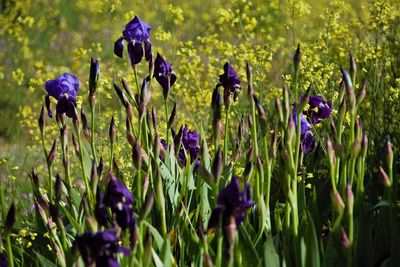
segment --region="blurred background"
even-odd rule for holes
[[[100,102],[99,107],[104,117],[99,126],[98,132],[106,128],[110,118],[119,103],[111,84],[125,78],[133,85],[133,76],[127,57],[121,59],[113,56],[113,46],[127,23],[136,15],[152,27],[150,40],[153,44],[153,54],[159,52],[172,64],[178,79],[172,90],[172,97],[178,106],[177,121],[198,127],[202,123],[209,126],[211,95],[225,62],[229,62],[238,70],[241,77],[243,89],[238,102],[232,110],[232,117],[247,104],[246,95],[245,62],[249,61],[253,65],[255,88],[257,93],[269,112],[274,112],[273,99],[280,95],[282,84],[291,82],[293,54],[299,42],[303,52],[301,78],[301,84],[305,89],[311,82],[314,94],[322,94],[326,98],[335,101],[341,76],[339,66],[348,67],[349,52],[353,53],[357,61],[358,73],[356,89],[364,76],[368,79],[367,100],[362,108],[364,127],[368,129],[372,146],[376,145],[375,153],[379,153],[384,133],[390,134],[396,146],[399,135],[398,95],[399,83],[399,1],[375,1],[247,0],[194,0],[188,1],[140,0],[75,0],[3,0],[0,4],[0,101],[0,161],[4,164],[17,157],[19,163],[32,160],[29,154],[40,149],[37,120],[45,94],[44,85],[46,80],[55,78],[65,72],[71,72],[79,78],[81,86],[78,103],[86,103],[88,89],[89,65],[91,55],[100,60],[101,72],[99,95]],[[153,82],[151,106],[159,108],[159,117],[164,119],[161,88]],[[139,71],[140,77],[144,78],[149,67],[142,61]],[[57,130],[54,124],[49,129],[56,136]]]

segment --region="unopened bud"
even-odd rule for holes
[[[349,58],[350,61],[349,74],[351,78],[353,83],[355,82],[356,75],[357,69],[355,60],[351,52]]]
[[[361,154],[363,159],[365,159],[368,147],[368,138],[365,134],[362,139],[361,148]]]
[[[109,135],[110,143],[113,144],[115,143],[116,137],[116,133],[117,129],[115,123],[114,116],[112,116],[109,127]]]
[[[79,158],[81,157],[80,152],[78,141],[75,135],[72,132],[72,138],[74,149],[76,154]]]
[[[153,127],[156,133],[157,133],[158,125],[158,123],[156,110],[153,106],[152,111],[152,121]]]
[[[254,102],[256,106],[258,113],[258,117],[260,124],[261,131],[264,136],[266,134],[268,130],[268,126],[267,117],[263,107],[258,99],[255,94],[253,94]]]
[[[57,155],[57,139],[54,139],[52,147],[47,157],[47,163],[50,167],[53,164],[55,159]]]
[[[94,233],[98,231],[98,224],[96,220],[96,219],[89,215],[87,216],[86,216],[85,220],[85,224],[87,228],[88,228],[90,232]]]
[[[354,142],[351,148],[351,155],[353,158],[357,158],[356,157],[359,153],[361,149],[361,138],[356,138],[354,141]]]
[[[348,237],[346,232],[343,227],[340,228],[341,238],[341,242],[343,246],[343,247],[345,250],[349,250],[351,247],[351,242]]]
[[[95,160],[92,160],[91,172],[90,177],[91,186],[92,188],[92,192],[96,192],[97,190],[97,186],[99,178],[98,176],[96,162]]]
[[[62,183],[61,178],[59,174],[57,174],[56,177],[56,179],[54,187],[55,191],[56,203],[60,203],[59,202],[61,198],[62,187]]]
[[[80,121],[78,112],[76,107],[74,105],[74,114],[72,119],[75,131],[78,132],[80,131]]]
[[[392,146],[389,136],[386,144],[386,161],[388,168],[392,168],[393,164],[393,153]]]
[[[362,136],[362,123],[360,119],[358,118],[357,117],[355,124],[355,134],[356,138],[361,138]]]
[[[14,203],[12,203],[8,211],[6,218],[4,227],[6,232],[11,232],[11,230],[15,222],[15,216],[16,212]]]
[[[300,113],[303,112],[304,108],[306,107],[309,102],[309,98],[311,93],[312,85],[310,84],[305,93],[301,96],[299,101],[297,105],[296,106],[296,111]]]
[[[285,118],[284,122],[286,122],[289,118],[291,110],[290,107],[290,102],[289,91],[286,85],[284,83],[283,88],[283,94],[284,112]]]
[[[215,155],[214,162],[213,160],[212,167],[212,174],[214,178],[215,181],[219,181],[219,179],[222,173],[223,165],[223,161],[222,154],[219,146],[217,152]]]
[[[300,61],[301,63],[301,58],[302,52],[301,54],[300,44],[298,44],[293,60],[294,66],[295,75],[297,76],[299,71]]]
[[[280,100],[277,96],[275,99],[275,108],[278,114],[279,118],[279,122],[282,124],[284,123],[284,119],[283,114],[282,105]]]
[[[45,123],[45,116],[44,107],[42,106],[39,118],[38,120],[39,128],[42,134],[44,133]]]
[[[277,144],[278,138],[277,133],[277,129],[275,128],[273,132],[271,137],[271,141],[270,143],[271,145],[269,149],[269,156],[270,160],[276,158],[277,154]]]
[[[85,136],[88,140],[90,140],[91,134],[92,134],[90,128],[88,126],[86,115],[84,110],[82,106],[81,111],[81,117],[83,132]]]
[[[345,206],[345,205],[338,191],[334,190],[331,194],[331,198],[333,206],[333,207],[338,214],[342,214],[344,210]]]
[[[337,121],[338,119],[338,124],[339,124],[343,123],[346,111],[346,101],[343,97],[342,103],[341,101],[338,112]]]
[[[132,99],[133,97],[133,95],[129,85],[126,80],[122,78],[121,81],[123,87],[128,96]],[[115,84],[114,85],[115,87]],[[118,92],[117,93],[118,95]]]
[[[252,102],[253,100],[254,91],[253,88],[252,69],[250,63],[248,62],[246,62],[246,73],[248,85],[248,93],[249,101]]]
[[[139,140],[135,140],[134,144],[133,145],[132,152],[132,156],[133,162],[138,171],[140,171],[142,164],[142,160],[141,147],[138,141]]]
[[[287,141],[287,144],[291,144],[296,132],[295,125],[295,124],[292,114],[289,118],[289,122],[288,124],[286,137]]]
[[[391,182],[389,177],[382,167],[382,166],[379,167],[380,179],[381,177],[380,181],[385,188],[387,188],[391,187]]]
[[[330,139],[331,138],[328,138],[327,143],[327,152],[328,150],[329,161],[332,166],[335,165],[336,161],[335,151],[334,151],[332,143]]]
[[[167,125],[168,130],[170,127],[171,129],[171,127],[173,124],[175,120],[176,114],[176,104],[175,102],[172,110],[170,114],[170,115]]]
[[[154,202],[154,192],[152,189],[146,196],[145,201],[140,212],[139,218],[141,219],[139,220],[144,220],[150,213],[152,209]]]
[[[91,58],[90,68],[89,85],[89,89],[90,93],[94,93],[96,91],[97,85],[99,78],[100,69],[99,62],[98,60],[93,60],[95,59]]]
[[[358,107],[361,104],[364,99],[366,94],[366,89],[367,81],[368,80],[364,79],[360,88],[357,93],[356,102]]]
[[[343,67],[341,67],[342,75],[343,73],[343,78],[346,88],[346,93],[348,101],[350,106],[350,110],[353,112],[354,112],[356,104],[356,98],[354,92],[352,83],[350,75],[347,72]]]
[[[354,201],[354,195],[352,191],[351,185],[347,185],[346,188],[347,201],[348,211],[350,215],[351,217],[353,213]]]
[[[151,232],[149,228],[147,228],[146,234],[144,240],[144,249],[142,258],[143,260],[143,266],[146,267],[151,263],[152,257],[152,245],[153,241],[152,240],[152,236]]]

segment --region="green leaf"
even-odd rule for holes
[[[249,235],[246,229],[242,223],[239,228],[239,242],[240,249],[242,253],[242,257],[247,260],[248,266],[259,266],[261,262],[259,258],[259,256],[252,242],[252,238]]]
[[[151,231],[156,244],[157,244],[157,248],[160,249],[162,248],[164,242],[164,238],[160,235],[156,228],[154,228],[151,224],[146,221],[143,221],[143,222]]]
[[[306,214],[303,215],[301,225],[301,246],[302,266],[313,267],[320,266],[320,254],[319,245],[317,237],[313,219],[309,211],[306,211]]]
[[[154,249],[152,247],[151,251],[153,256],[155,266],[158,267],[163,267],[164,265],[160,258],[159,257]]]
[[[79,233],[81,233],[83,229],[83,228],[79,222],[75,220],[75,219],[70,213],[67,209],[66,207],[62,207],[64,212],[67,217],[69,221],[72,225],[75,230]]]
[[[279,267],[280,265],[279,261],[279,257],[275,249],[275,247],[273,241],[272,236],[269,236],[264,244],[264,267]]]
[[[38,252],[34,251],[35,254],[40,263],[40,266],[53,267],[57,267],[57,265],[40,254]]]

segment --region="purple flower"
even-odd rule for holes
[[[315,146],[315,140],[314,136],[310,130],[303,135],[301,135],[301,147],[304,154],[305,154],[309,153],[313,151]]]
[[[96,218],[101,225],[107,226],[109,220],[108,219],[106,209],[110,208],[112,213],[115,217],[116,222],[121,228],[125,229],[130,227],[135,219],[134,217],[133,204],[134,198],[131,192],[127,188],[124,183],[121,182],[115,177],[110,172],[110,179],[105,193],[103,198],[101,190],[98,190],[97,200],[96,204],[95,211]]]
[[[320,122],[320,121],[329,117],[331,113],[332,109],[332,102],[330,101],[326,101],[323,97],[318,95],[319,96],[310,96],[309,101],[310,108],[307,112],[307,115],[309,120],[312,124],[316,124]]]
[[[126,256],[130,254],[129,249],[120,246],[118,243],[119,240],[116,234],[115,230],[106,230],[102,232],[100,231],[94,234],[90,232],[87,232],[82,235],[76,237],[75,241],[75,245],[77,245],[83,260],[87,266],[93,265],[95,262],[97,266],[101,266],[116,267],[120,266],[118,262],[115,257],[115,253],[122,253]]]
[[[175,82],[177,78],[175,74],[172,70],[172,65],[164,60],[164,59],[158,52],[154,63],[154,76],[159,84],[160,84],[163,90],[163,93],[164,99],[167,99],[169,92],[169,90]]]
[[[194,130],[189,130],[187,125],[185,125],[182,131],[182,143],[183,147],[181,147],[177,155],[177,157],[180,163],[184,166],[186,165],[186,155],[187,153],[190,157],[191,161],[191,164],[195,159],[196,161],[194,168],[194,172],[197,172],[198,169],[200,164],[200,160],[198,158],[200,151],[199,143],[200,137],[198,133]],[[166,141],[162,138],[161,143],[165,150],[167,146],[167,145]],[[177,134],[176,136],[173,131],[174,139],[179,138]],[[185,153],[184,149],[186,150],[186,154]]]
[[[125,30],[121,33],[124,34],[115,42],[114,47],[114,54],[121,58],[123,57],[124,41],[128,42],[128,51],[132,65],[135,65],[141,62],[144,53],[147,61],[151,58],[152,50],[152,46],[149,40],[151,27],[146,23],[142,21],[136,16],[125,26]]]
[[[74,108],[76,105],[76,101],[77,93],[79,89],[79,82],[76,76],[69,73],[65,73],[56,79],[52,80],[48,80],[45,84],[45,88],[48,93],[46,96],[46,106],[48,111],[48,115],[52,118],[52,113],[50,107],[50,95],[57,100],[56,110],[57,114],[61,114],[65,113],[69,117],[73,117],[75,113],[74,112]]]
[[[7,257],[5,254],[1,253],[0,254],[0,267],[7,267],[9,266],[8,262]]]
[[[217,203],[218,203],[212,211],[208,226],[208,229],[218,228],[220,222],[222,223],[222,227],[228,227],[233,221],[236,223],[235,227],[237,227],[240,223],[244,221],[244,216],[247,210],[254,205],[254,203],[251,198],[250,186],[247,182],[242,192],[240,191],[239,184],[239,180],[237,177],[233,177],[229,185],[224,188],[220,192],[218,196]]]
[[[313,129],[313,125],[310,123],[308,121],[304,116],[302,112],[300,115],[300,123],[301,121],[300,129],[300,133],[301,147],[304,154],[306,154],[312,152],[315,146],[315,140],[314,136],[311,131]],[[297,132],[297,114],[296,109],[294,106],[292,113],[293,119],[295,123],[296,130]]]
[[[225,106],[230,106],[230,102],[229,98],[232,93],[234,97],[234,101],[236,101],[237,95],[237,90],[240,89],[240,82],[241,82],[237,73],[229,63],[225,63],[224,68],[224,72],[223,74],[219,76],[219,81],[220,83],[216,86],[223,86],[224,90],[224,100]]]

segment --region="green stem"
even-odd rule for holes
[[[6,244],[7,248],[8,262],[10,267],[14,267],[14,262],[12,250],[10,235],[8,232],[6,235]]]
[[[84,165],[83,152],[84,154],[81,138],[80,131],[78,128],[76,131],[78,142],[80,153],[79,158],[83,175],[87,194],[90,205],[92,205],[92,194],[89,181],[89,178],[86,172],[86,170]]]
[[[52,192],[52,169],[47,160],[48,154],[45,145],[44,136],[44,132],[41,132],[41,140],[43,149],[45,156],[47,166],[48,174],[48,180],[49,196],[49,200],[51,203],[53,193]]]
[[[216,267],[221,267],[222,265],[222,249],[223,241],[222,230],[220,229],[218,234],[217,245],[217,252],[216,263]]]

